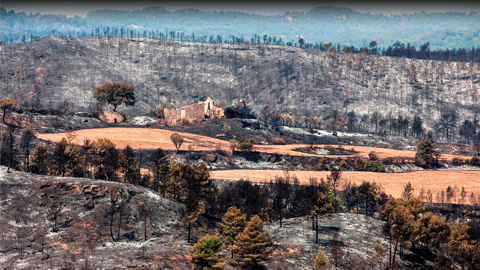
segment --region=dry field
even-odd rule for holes
[[[460,190],[464,186],[469,198],[471,191],[480,197],[480,171],[422,171],[403,173],[384,173],[364,172],[346,171],[342,173],[342,178],[353,183],[360,184],[364,181],[375,182],[382,185],[386,193],[396,197],[400,197],[404,187],[410,181],[414,189],[415,195],[418,195],[422,187],[426,191],[431,190],[433,194],[433,198],[435,201],[436,194],[444,190],[449,186],[456,187]],[[277,170],[226,170],[222,171],[211,171],[212,179],[219,180],[233,180],[247,179],[253,182],[262,182],[269,181],[278,176],[284,176],[285,172]],[[327,179],[328,171],[290,171],[291,176],[297,177],[301,183],[308,184],[311,177]],[[460,193],[458,190],[457,195],[457,199]]]
[[[85,139],[96,140],[100,138],[108,138],[114,142],[118,148],[124,149],[128,145],[135,149],[150,150],[160,148],[167,150],[176,150],[169,137],[175,132],[169,130],[146,128],[99,128],[97,129],[86,129],[73,132],[75,136],[74,143],[82,145]],[[185,141],[181,148],[181,150],[206,151],[212,151],[219,147],[227,150],[230,144],[226,141],[210,137],[188,133],[176,132],[184,137]],[[368,157],[368,153],[372,151],[376,152],[379,158],[386,158],[388,157],[413,159],[415,155],[415,151],[396,150],[384,148],[380,148],[361,146],[319,145],[313,145],[320,148],[327,147],[331,147],[335,148],[342,147],[349,150],[354,150],[362,157]],[[289,145],[255,145],[253,150],[261,152],[297,156],[320,156],[320,155],[300,152],[294,149],[310,147],[312,145],[300,144],[293,144]],[[54,134],[37,134],[37,137],[44,140],[58,142],[68,134],[64,133],[56,133]],[[451,155],[442,155],[442,160],[450,161],[455,157],[466,159],[470,157]],[[346,155],[321,155],[325,157],[331,157],[346,158]]]
[[[134,149],[139,150],[151,150],[159,148],[166,150],[175,150],[175,146],[170,139],[171,134],[175,133],[175,132],[161,129],[143,128],[99,128],[95,129],[84,129],[73,132],[75,139],[72,141],[77,144],[82,145],[85,139],[96,140],[102,138],[107,138],[114,142],[118,148],[122,149],[129,145]],[[228,142],[210,137],[187,133],[176,132],[181,135],[184,139],[184,143],[179,150],[189,150],[189,146],[192,146],[194,151],[214,150],[216,145],[220,145],[223,147],[228,147]],[[36,136],[41,139],[51,141],[58,142],[68,134],[65,133],[56,133],[52,134],[37,134]]]

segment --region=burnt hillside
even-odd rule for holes
[[[163,269],[171,267],[187,268],[189,264],[183,254],[187,252],[187,244],[183,232],[179,230],[183,205],[162,197],[146,188],[118,183],[79,178],[66,178],[29,174],[16,171],[8,173],[2,165],[0,174],[0,269],[97,269],[101,268],[110,269],[120,266],[120,268],[134,268],[141,265],[149,269]],[[153,264],[146,262],[151,256],[156,258]]]
[[[0,45],[0,94],[37,107],[58,108],[67,100],[71,109],[87,111],[94,106],[92,90],[107,81],[123,81],[135,84],[138,102],[135,107],[121,110],[130,113],[147,113],[159,105],[172,102],[178,106],[189,104],[195,99],[210,96],[218,102],[230,103],[243,98],[259,114],[265,107],[291,113],[296,116],[317,115],[323,120],[339,113],[354,112],[359,123],[364,115],[370,115],[377,111],[385,116],[401,114],[410,117],[418,113],[430,128],[441,119],[442,114],[456,111],[458,122],[473,118],[478,111],[479,63],[445,62],[342,53],[263,44],[219,44],[186,42],[157,39],[132,39],[109,37],[62,38],[48,37],[28,43]]]
[[[184,206],[143,187],[111,182],[80,178],[60,177],[37,175],[14,171],[7,173],[5,167],[0,167],[0,269],[190,269],[188,247],[192,245],[187,243],[181,215],[184,210]],[[343,249],[346,269],[353,269],[349,265],[370,260],[372,251],[380,243],[387,244],[382,231],[383,221],[362,215],[344,214],[333,214],[319,221],[319,232],[317,244],[309,217],[286,219],[282,228],[277,222],[267,223],[266,228],[270,231],[274,245],[266,269],[310,269],[318,250],[322,250],[330,256],[329,249],[338,242]],[[197,239],[206,233],[206,228],[194,230]],[[239,269],[227,264],[225,270]],[[147,227],[147,240],[145,241],[145,220]],[[386,264],[386,256],[378,262]]]

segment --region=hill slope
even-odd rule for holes
[[[101,269],[125,268],[129,265],[145,264],[148,258],[157,258],[147,269],[164,269],[170,267],[188,268],[189,263],[184,255],[187,251],[186,241],[183,233],[179,230],[180,218],[183,206],[173,201],[164,198],[145,188],[112,182],[96,181],[89,179],[53,177],[28,174],[14,171],[7,174],[5,166],[0,168],[0,269]],[[144,227],[143,204],[147,208],[147,234],[148,240],[144,242]],[[112,197],[117,198],[115,207],[116,211],[112,218]],[[120,235],[120,241],[113,241],[112,236],[117,240]],[[121,231],[117,232],[120,220]]]
[[[124,111],[138,113],[147,113],[159,105],[171,102],[180,106],[192,103],[193,99],[209,96],[219,102],[224,101],[228,104],[244,98],[256,112],[260,112],[266,107],[298,115],[319,115],[321,119],[337,118],[338,113],[354,112],[352,123],[364,124],[363,114],[370,115],[375,111],[394,116],[400,114],[410,117],[418,113],[430,127],[440,120],[442,114],[457,113],[457,122],[460,117],[471,119],[480,111],[478,105],[479,72],[478,63],[443,62],[328,52],[273,45],[251,44],[222,44],[198,43],[141,38],[135,39],[99,37],[69,38],[49,37],[22,44],[0,45],[0,95],[9,97],[38,106],[38,101],[46,107],[61,107],[66,99],[74,107],[84,110],[94,106],[92,90],[107,81],[123,81],[132,83],[136,86],[137,105]],[[335,125],[347,125],[347,119]]]
[[[36,175],[14,171],[7,173],[5,167],[0,167],[0,269],[190,269],[188,247],[185,232],[181,230],[181,214],[183,206],[142,187],[118,183],[78,178],[57,177]],[[310,269],[316,254],[322,249],[331,263],[335,262],[333,247],[339,247],[342,259],[338,261],[342,269],[364,269],[354,267],[360,264],[385,265],[388,257],[388,243],[382,231],[385,222],[371,217],[345,213],[324,216],[318,223],[318,242],[309,217],[285,219],[281,228],[277,221],[265,223],[273,241],[272,253],[265,269]],[[424,260],[418,262],[399,260],[399,269],[413,269],[413,263],[420,267],[432,263]],[[206,233],[205,229],[194,230],[194,237],[199,238]],[[145,208],[148,214],[146,220],[148,241],[144,241]],[[230,270],[235,269],[229,262],[224,269]],[[209,228],[209,234],[215,233],[215,229]],[[375,251],[381,251],[375,260]],[[117,204],[112,209],[112,201]]]

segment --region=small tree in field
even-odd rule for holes
[[[226,263],[225,259],[226,255],[219,254],[223,249],[224,245],[217,236],[211,236],[207,234],[207,235],[200,239],[194,246],[189,248],[191,255],[190,263],[197,269],[205,270],[210,269],[222,269]]]
[[[94,93],[94,97],[100,102],[109,104],[113,106],[113,111],[116,111],[117,107],[123,104],[126,106],[134,106],[136,100],[134,91],[134,87],[132,84],[116,82],[108,82],[95,89]]]
[[[173,133],[170,137],[171,140],[175,146],[175,147],[177,151],[178,152],[180,148],[184,141],[183,137],[177,133]]]
[[[0,109],[2,110],[3,114],[2,118],[2,122],[5,123],[5,117],[7,112],[13,111],[18,109],[19,107],[17,103],[12,99],[8,98],[4,98],[0,99]]]
[[[404,187],[404,189],[401,196],[403,196],[401,197],[407,201],[411,199],[414,195],[414,189],[409,181]]]

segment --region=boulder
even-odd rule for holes
[[[95,204],[93,200],[88,200],[84,205],[85,208],[89,210],[94,208],[95,206]]]

